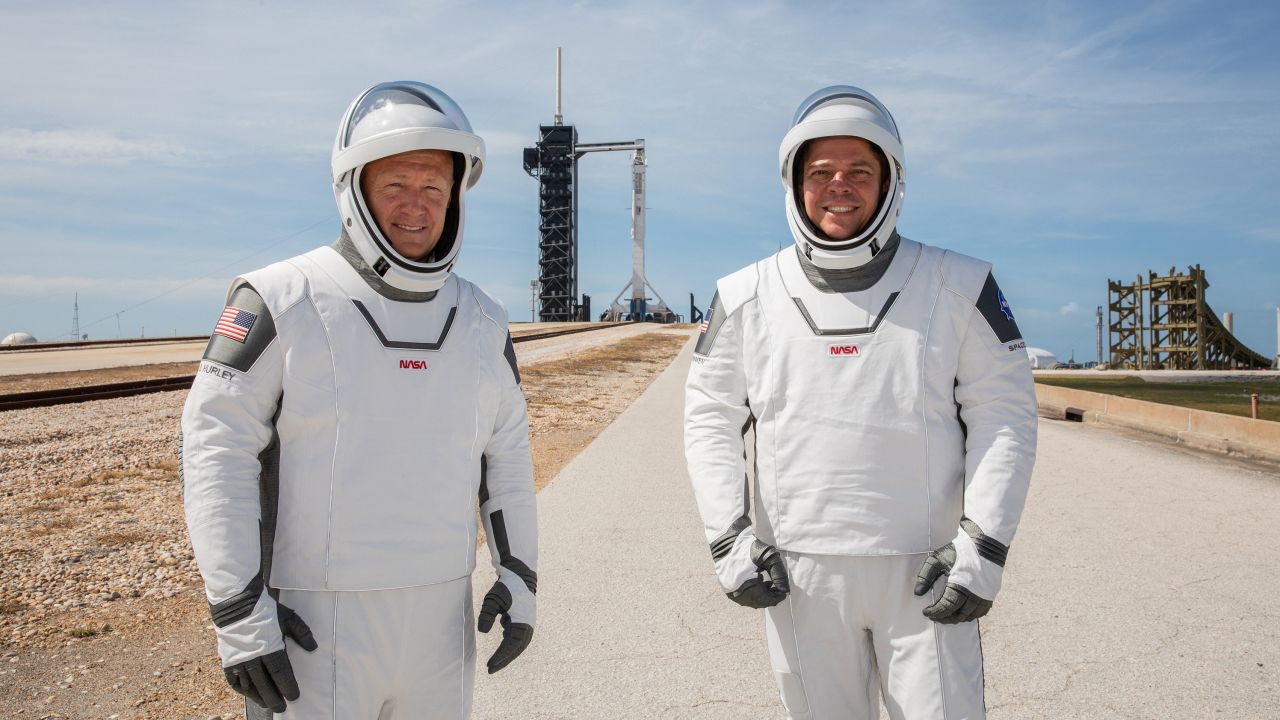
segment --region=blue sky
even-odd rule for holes
[[[10,0],[0,8],[0,236],[0,335],[18,329],[52,340],[70,330],[73,294],[79,292],[81,327],[92,337],[208,333],[233,275],[329,243],[339,229],[328,178],[329,151],[340,115],[355,94],[379,80],[417,79],[439,86],[460,103],[489,145],[486,174],[468,197],[467,238],[458,270],[504,302],[515,320],[529,319],[529,280],[536,276],[536,183],[521,169],[521,150],[554,115],[554,47],[565,50],[564,114],[585,143],[645,138],[648,152],[648,275],[659,294],[684,313],[690,291],[705,305],[716,278],[789,244],[777,171],[777,147],[797,103],[815,88],[843,82],[870,89],[895,113],[906,147],[907,191],[900,227],[904,235],[990,260],[1030,344],[1084,360],[1094,357],[1094,308],[1106,302],[1106,280],[1199,263],[1207,271],[1213,308],[1235,312],[1237,335],[1264,355],[1275,353],[1280,257],[1280,9],[1270,3],[668,2],[377,3],[283,2],[53,3]],[[587,156],[580,164],[580,287],[600,308],[629,281],[629,157],[618,153]]]

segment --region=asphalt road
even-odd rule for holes
[[[1091,426],[1041,420],[1039,454],[1032,490],[995,609],[982,623],[989,715],[992,720],[1280,719],[1280,473]],[[683,462],[680,422],[682,394],[691,348],[687,347],[670,368],[539,495],[541,546],[538,623],[533,645],[517,662],[493,677],[482,673],[498,637],[480,636],[475,718],[717,719],[782,716],[765,650],[762,612],[738,607],[724,598],[714,578]],[[476,576],[476,604],[492,582],[493,572],[484,561]]]

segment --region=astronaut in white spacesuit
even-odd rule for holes
[[[786,211],[795,245],[721,279],[697,344],[686,387],[685,441],[688,466],[719,581],[731,600],[766,611],[766,639],[783,703],[791,719],[875,719],[880,692],[894,720],[985,718],[979,623],[998,594],[1006,554],[1026,499],[1036,442],[1036,401],[1020,332],[986,262],[902,238],[894,230],[904,195],[904,152],[896,125],[886,108],[865,90],[838,85],[817,91],[801,104],[779,150]],[[745,438],[754,429],[754,472],[748,475]]]
[[[343,233],[334,244],[238,277],[211,338],[182,416],[184,504],[194,552],[202,573],[226,678],[246,699],[246,714],[313,720],[461,719],[470,716],[475,650],[471,580],[476,558],[477,502],[498,578],[480,608],[479,629],[486,633],[500,616],[504,637],[487,666],[492,674],[522,653],[533,635],[537,564],[536,519],[526,408],[505,311],[480,289],[451,272],[463,241],[463,197],[483,170],[484,146],[457,105],[439,89],[411,81],[376,85],[357,97],[342,119],[332,155],[332,174]]]

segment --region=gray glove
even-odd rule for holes
[[[948,581],[941,597],[922,612],[925,616],[936,622],[944,624],[954,624],[974,620],[986,615],[992,607],[993,602],[978,596],[962,585]],[[915,596],[923,596],[934,584],[939,577],[949,576],[956,563],[957,554],[953,542],[929,553],[924,561],[918,574],[914,590]]]
[[[789,593],[789,582],[783,560],[777,548],[757,540],[753,540],[749,557],[756,567],[756,576],[747,580],[734,590],[727,592],[728,597],[735,602],[746,607],[758,609],[771,607],[781,602]]]
[[[258,705],[275,713],[284,713],[288,701],[297,700],[301,693],[285,648],[224,668],[224,675],[233,689]],[[297,613],[286,606],[277,603],[277,618],[282,634],[292,639],[307,652],[314,651],[318,646],[310,629]]]
[[[500,614],[503,631],[503,638],[495,652],[487,662],[487,670],[489,674],[495,673],[508,665],[525,650],[532,640],[533,628],[531,623],[516,622],[511,619],[513,596],[506,585],[499,579],[484,598],[478,617],[477,627],[480,632],[487,633],[492,629],[495,620]]]

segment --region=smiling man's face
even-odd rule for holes
[[[816,140],[809,144],[803,158],[802,192],[805,212],[810,221],[832,240],[847,240],[864,231],[878,212],[887,181],[882,170],[880,152],[864,139],[852,137],[829,137]]]
[[[378,227],[398,254],[412,260],[420,260],[426,257],[437,244],[442,234],[453,185],[453,160],[450,152],[438,150],[418,150],[391,156],[369,163],[361,173],[361,191]]]

